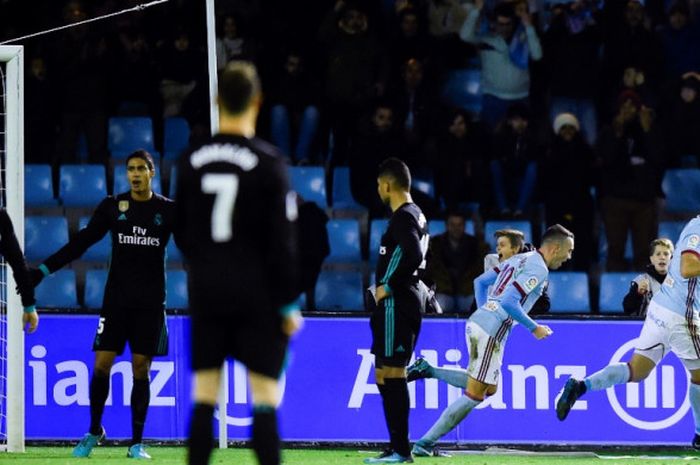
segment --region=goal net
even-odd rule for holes
[[[23,54],[21,46],[0,46],[0,206],[6,209],[13,223],[20,244],[24,250],[23,121]],[[24,450],[24,339],[21,322],[21,302],[15,291],[14,278],[4,259],[0,256],[0,450],[12,452],[20,452]]]

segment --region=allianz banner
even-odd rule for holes
[[[499,392],[477,408],[444,440],[471,443],[558,443],[686,445],[692,437],[694,427],[687,396],[688,382],[686,371],[674,355],[667,357],[645,382],[586,394],[563,423],[557,421],[554,408],[557,395],[570,375],[581,377],[594,372],[612,361],[628,361],[641,326],[639,321],[548,321],[555,334],[541,342],[516,325],[507,344]],[[369,352],[370,336],[367,318],[308,318],[304,329],[291,346],[287,372],[283,379],[284,397],[280,412],[281,433],[284,440],[307,441],[385,441],[388,437],[373,374],[373,358]],[[98,316],[43,316],[39,331],[26,337],[26,423],[28,439],[77,439],[85,433],[89,422],[89,382],[94,358],[90,350]],[[191,379],[189,368],[189,323],[187,317],[169,317],[170,355],[154,360],[151,378],[151,403],[144,437],[151,439],[184,439],[189,419]],[[464,319],[425,319],[415,352],[440,367],[465,366],[468,358],[464,337]],[[412,440],[420,437],[439,416],[443,409],[460,394],[460,390],[434,380],[422,380],[410,384],[411,406],[410,428]],[[131,370],[128,353],[118,359],[112,373],[112,388],[103,421],[110,439],[130,438],[130,406]],[[248,439],[251,417],[244,368],[232,363],[229,369],[228,407],[226,414],[231,439]]]

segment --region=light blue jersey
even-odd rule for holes
[[[479,307],[471,317],[471,321],[479,325],[490,336],[502,341],[506,338],[513,324],[513,319],[504,309],[501,304],[504,295],[510,286],[517,290],[522,308],[525,313],[529,313],[535,303],[542,294],[548,277],[549,271],[541,254],[537,250],[513,256],[493,269],[498,273],[494,283],[489,289],[486,303]]]
[[[681,258],[684,253],[690,253],[700,256],[700,217],[695,217],[684,227],[676,244],[673,256],[671,260],[668,273],[659,291],[653,295],[652,301],[679,315],[692,318],[694,313],[700,312],[700,289],[698,285],[698,278],[687,279],[682,277],[680,272]]]

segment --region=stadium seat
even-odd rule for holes
[[[167,281],[166,286],[166,308],[171,309],[188,309],[188,292],[187,275],[184,270],[166,270],[166,277]]]
[[[111,154],[118,153],[133,152],[134,150],[143,149],[150,152],[155,151],[153,132],[153,127],[151,119],[147,117],[113,117],[109,119],[108,134],[108,148]]]
[[[24,179],[25,207],[54,207],[58,205],[58,201],[54,198],[51,166],[47,164],[25,164]]]
[[[484,226],[484,238],[492,250],[495,250],[496,244],[496,239],[494,238],[494,234],[497,230],[504,229],[516,229],[522,231],[525,237],[525,242],[533,242],[531,225],[529,221],[518,221],[515,220],[511,221],[487,221]]]
[[[478,69],[457,69],[449,73],[442,88],[442,101],[450,106],[464,109],[476,115],[480,114],[482,105],[481,78],[481,71]]]
[[[68,224],[66,218],[62,216],[27,216],[24,223],[25,235],[25,256],[29,262],[38,262],[43,260],[65,245],[68,241]]]
[[[95,164],[93,165],[61,165],[59,172],[60,181],[59,184],[59,196],[65,207],[95,207],[107,196],[106,177],[105,167],[103,165]]]
[[[599,311],[602,313],[614,313],[621,314],[624,312],[622,304],[624,296],[628,293],[631,281],[640,273],[632,272],[606,272],[601,275],[599,302]]]
[[[114,190],[113,188],[114,195],[130,191],[130,187],[127,176],[126,166],[122,164],[114,166]],[[161,193],[161,183],[160,170],[156,169],[154,178],[152,180],[152,188],[154,192]]]
[[[324,169],[320,167],[289,167],[292,188],[306,201],[312,201],[318,204],[324,210],[327,206],[327,201]]]
[[[385,219],[373,219],[370,224],[369,251],[369,258],[371,263],[376,263],[378,259],[378,256],[381,243],[381,238],[385,231],[388,225],[389,220]]]
[[[444,220],[429,220],[428,225],[429,233],[431,237],[433,237],[442,234],[446,231],[446,226]],[[465,224],[465,232],[470,235],[475,236],[475,226],[473,220],[467,220]]]
[[[350,172],[348,167],[336,167],[333,171],[332,202],[333,209],[350,210],[355,210],[364,209],[364,207],[356,202],[352,195],[350,184]]]
[[[183,257],[181,252],[175,243],[174,239],[171,237],[166,247],[167,259],[167,266],[174,265],[181,265],[183,261]]]
[[[687,222],[667,221],[663,221],[659,223],[658,236],[660,238],[665,238],[670,239],[675,246],[676,242],[680,239],[680,235]]]
[[[41,283],[36,288],[35,295],[38,308],[69,308],[74,309],[78,307],[75,270],[67,269],[69,270],[59,270],[43,279]]]
[[[136,150],[118,150],[120,151],[115,151],[111,153],[111,161],[112,166],[116,166],[124,163],[128,156],[132,154]],[[161,157],[159,152],[155,150],[148,150],[149,154],[151,155],[154,160],[156,164]]]
[[[337,263],[341,262],[348,263],[357,263],[361,262],[361,255],[359,234],[360,234],[358,221],[354,219],[334,219],[327,222],[327,228],[330,245],[330,254],[326,259],[326,263]]]
[[[181,117],[171,117],[165,119],[164,128],[164,140],[163,153],[164,159],[171,160],[177,160],[178,156],[189,146],[190,129],[187,120]]]
[[[316,287],[316,292],[315,297],[317,310],[328,311],[364,311],[362,276],[361,272],[339,271],[325,271],[320,274]]]
[[[111,256],[111,234],[107,233],[101,240],[92,246],[82,255],[81,260],[86,261],[108,263]],[[90,217],[79,217],[78,225],[80,230],[87,226],[90,219]]]
[[[86,274],[84,304],[87,308],[94,309],[102,308],[106,281],[108,274],[108,270],[88,270]]]
[[[549,274],[549,282],[547,290],[551,304],[550,313],[590,313],[590,307],[588,277],[586,272],[553,272]]]
[[[431,197],[435,198],[435,189],[433,181],[429,180],[419,179],[412,179],[412,188],[413,188]]]
[[[662,188],[666,196],[666,201],[665,210],[670,213],[697,212],[698,198],[700,198],[700,169],[670,169],[665,172],[662,183]]]

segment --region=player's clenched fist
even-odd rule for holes
[[[532,333],[539,340],[543,339],[551,335],[553,332],[549,326],[543,325],[538,325]]]

